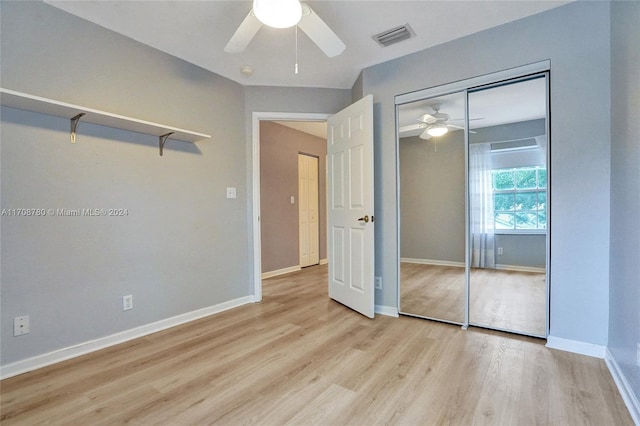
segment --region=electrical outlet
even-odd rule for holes
[[[18,336],[30,333],[30,317],[28,315],[24,316],[14,317],[14,336]]]
[[[376,276],[375,279],[375,289],[381,290],[382,288],[382,277],[378,276]]]
[[[636,364],[640,369],[640,342],[638,343],[637,344],[637,353],[636,360]]]
[[[127,295],[122,297],[122,310],[124,311],[133,309],[133,296],[131,295]]]
[[[503,255],[503,249],[502,247],[498,247],[498,255]]]
[[[235,187],[227,187],[226,190],[226,197],[229,199],[235,199],[237,195]]]

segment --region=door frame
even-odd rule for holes
[[[254,292],[253,296],[254,302],[260,302],[262,298],[261,243],[260,203],[261,199],[260,188],[260,121],[326,121],[333,114],[319,113],[274,112],[252,112],[252,164],[251,168],[252,180],[251,190],[252,204],[251,215],[253,247],[253,274]]]

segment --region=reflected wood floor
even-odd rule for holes
[[[461,267],[428,265],[413,263],[401,262],[400,267],[400,308],[401,312],[462,323],[465,317],[464,309],[465,299],[465,269]]]
[[[13,378],[1,382],[1,425],[65,424],[90,425],[122,424],[159,425],[247,424],[396,425],[632,425],[631,420],[603,360],[547,349],[539,340],[480,330],[462,330],[456,326],[407,317],[395,318],[378,316],[372,321],[327,298],[327,266],[320,266],[264,281],[264,302],[247,305]]]
[[[544,336],[546,311],[545,274],[539,273],[473,268],[471,272],[470,301],[470,322],[474,324]],[[457,267],[418,264],[401,262],[401,311],[408,313],[462,323],[464,319],[465,281],[464,268]]]
[[[544,336],[546,331],[546,308],[545,273],[512,271],[475,268],[471,270],[470,285],[470,322],[474,324],[485,325],[497,328],[513,330],[536,335]]]

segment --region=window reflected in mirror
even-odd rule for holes
[[[547,170],[547,116],[546,79],[543,75],[536,78],[469,92],[468,105],[470,116],[482,116],[484,120],[470,123],[469,148],[470,275],[469,280],[469,324],[545,337],[546,331],[546,257],[548,217]]]

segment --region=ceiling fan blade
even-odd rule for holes
[[[404,133],[411,132],[417,130],[426,128],[426,124],[422,123],[418,123],[416,124],[407,125],[399,127],[399,133]]]
[[[449,124],[446,124],[447,127],[450,127],[455,129],[464,130],[465,128],[461,126]],[[476,134],[477,132],[470,130],[469,129],[469,133]]]
[[[262,26],[262,24],[255,16],[252,9],[247,15],[235,32],[224,49],[225,52],[230,53],[239,53],[243,52]]]
[[[419,138],[424,140],[428,140],[432,137],[431,136],[428,132],[428,130],[426,130],[418,136],[420,137]]]
[[[419,121],[430,124],[434,123],[439,120],[438,119],[438,118],[430,114],[426,113],[418,118],[418,122]]]
[[[340,39],[314,11],[307,5],[303,3],[303,15],[298,25],[298,26],[329,58],[340,55],[346,48],[346,46]]]

